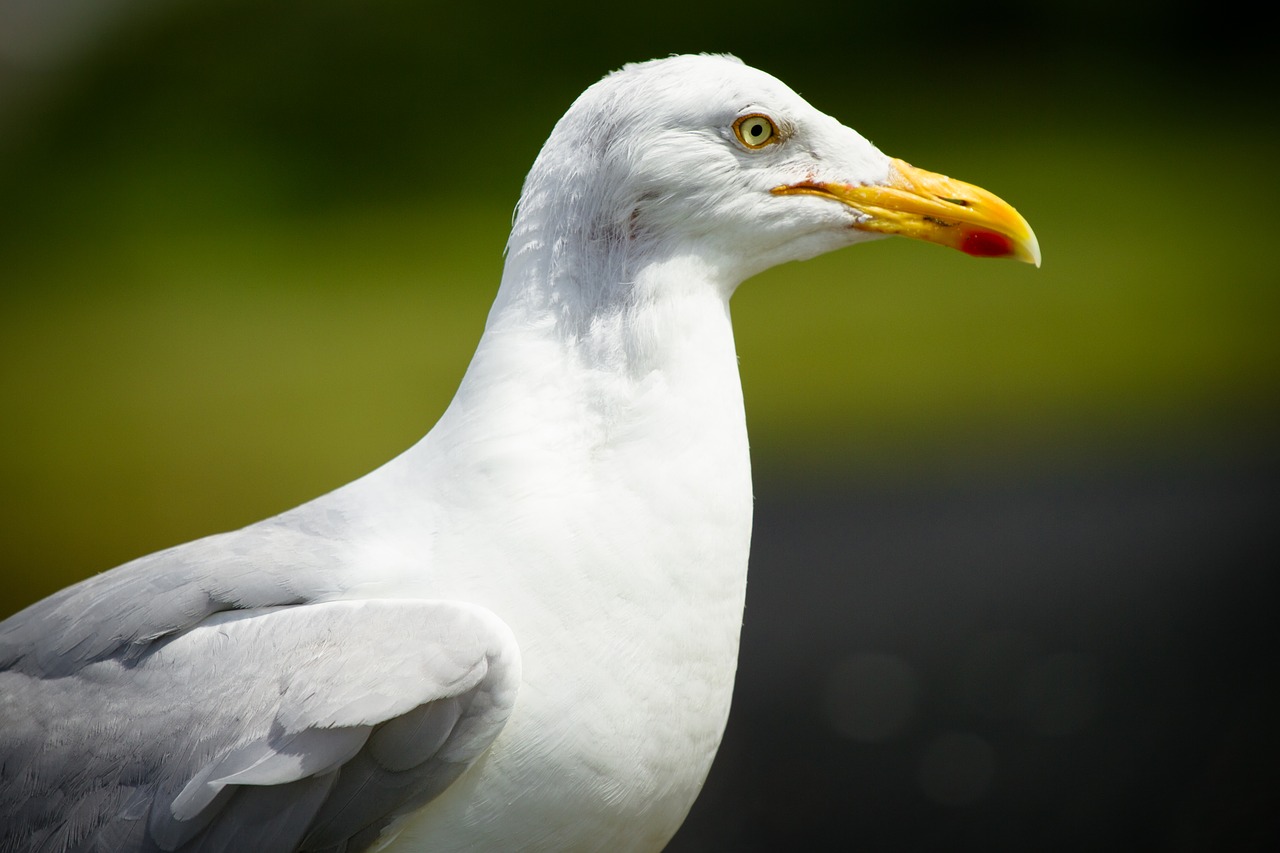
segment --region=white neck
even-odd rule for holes
[[[695,446],[729,448],[745,457],[745,420],[726,289],[708,278],[706,267],[692,256],[654,261],[637,270],[625,298],[615,299],[588,312],[513,258],[476,353],[450,409],[432,434],[451,435],[455,449],[464,444],[484,453],[484,447],[518,444],[535,457],[545,452],[558,457],[555,464],[572,464],[572,456],[635,452],[679,454]]]

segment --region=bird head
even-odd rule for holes
[[[978,187],[918,168],[884,154],[861,135],[818,110],[777,79],[725,55],[687,55],[625,66],[586,90],[555,127],[526,182],[508,253],[516,255],[530,247],[552,247],[551,278],[555,277],[557,251],[576,260],[562,267],[585,271],[594,281],[624,282],[646,261],[674,254],[709,258],[730,290],[748,276],[785,261],[802,259],[869,239],[898,235],[945,245],[975,256],[1012,258],[1039,264],[1038,242],[1025,220],[1006,202]]]

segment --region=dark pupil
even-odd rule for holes
[[[750,132],[753,137],[757,137],[761,136],[764,132],[764,126],[759,123],[755,123],[750,127]]]

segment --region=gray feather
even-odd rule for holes
[[[282,573],[262,572],[239,586],[227,583],[253,545],[229,533],[84,581],[0,625],[0,850],[225,851],[361,850],[391,819],[427,802],[455,780],[490,744],[510,713],[519,679],[518,651],[507,627],[482,608],[447,601],[381,600],[296,602],[307,566],[287,581]],[[174,567],[172,589],[157,590],[151,561],[165,559]],[[193,558],[221,559],[218,571],[197,571]],[[279,529],[251,530],[249,537],[287,535]]]
[[[127,662],[147,653],[154,641],[183,631],[219,611],[302,604],[335,595],[329,579],[333,568],[332,537],[312,535],[285,521],[296,511],[246,528],[201,539],[143,557],[62,590],[0,623],[0,669],[53,677],[71,675],[85,665],[114,657]],[[272,565],[263,561],[263,554],[287,555],[289,562]]]

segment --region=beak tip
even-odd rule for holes
[[[1015,256],[1017,259],[1033,265],[1038,269],[1041,267],[1042,259],[1039,247],[1034,235],[1030,235],[1025,242],[1020,243],[1017,247]]]
[[[971,256],[981,258],[1010,258],[1033,264],[1039,269],[1041,262],[1041,252],[1035,235],[1029,228],[996,231],[984,228],[965,229],[958,243],[949,243],[954,247]]]
[[[1022,247],[1026,255],[1025,260],[1033,264],[1038,270],[1041,266],[1042,257],[1038,241],[1033,232],[1028,229],[1027,237]]]

